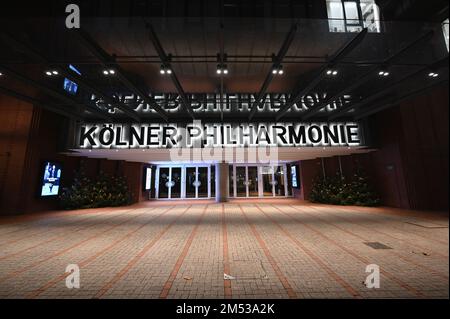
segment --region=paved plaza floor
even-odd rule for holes
[[[319,205],[293,200],[242,200],[219,204],[207,201],[148,202],[126,207],[53,212],[0,219],[0,298],[449,298],[449,247],[448,214],[411,211],[389,208],[367,208]],[[79,270],[79,288],[68,289],[67,282],[74,284],[74,274],[65,273],[68,265]],[[368,288],[376,279],[377,266],[380,271],[379,288]]]

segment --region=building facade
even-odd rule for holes
[[[103,1],[89,1],[80,3],[81,29],[68,29],[59,7],[52,6],[55,16],[41,18],[44,34],[9,20],[0,39],[4,46],[0,59],[0,129],[1,133],[0,176],[1,215],[18,214],[58,208],[57,197],[42,197],[43,169],[59,182],[57,187],[69,187],[82,169],[89,177],[103,172],[126,177],[135,202],[150,200],[212,199],[223,201],[235,198],[296,198],[308,200],[315,179],[332,176],[351,177],[360,171],[367,175],[386,206],[432,210],[448,210],[448,14],[437,0],[434,12],[425,11],[412,1],[325,1],[252,1],[196,1],[173,5],[168,1],[131,2],[126,8]],[[45,163],[57,163],[63,172],[58,175]],[[128,18],[119,15],[126,9]]]

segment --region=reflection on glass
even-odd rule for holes
[[[169,168],[160,168],[159,179],[159,198],[168,198],[169,192],[170,181],[169,177]]]
[[[345,1],[344,4],[346,20],[347,24],[359,24],[359,17],[357,3],[353,1]]]
[[[186,198],[195,198],[196,194],[195,190],[196,172],[196,171],[195,167],[187,167],[186,170]]]
[[[234,180],[233,167],[231,164],[229,167],[229,195],[230,197],[234,197]]]
[[[246,176],[245,167],[236,167],[236,183],[237,193],[237,197],[246,197]]]
[[[287,188],[288,192],[287,195],[290,196],[292,195],[292,187],[294,186],[292,182],[292,169],[296,170],[296,166],[287,165],[287,172],[289,172],[291,173],[287,173]]]
[[[345,32],[345,29],[344,14],[342,5],[340,1],[332,1],[328,0],[327,3],[327,7],[329,23],[329,28],[330,32]]]
[[[284,167],[282,166],[276,166],[275,169],[274,175],[275,181],[274,179],[275,196],[285,196],[285,184],[284,171]]]
[[[248,168],[248,183],[249,193],[249,197],[256,197],[259,195],[258,190],[258,178],[257,167],[253,166],[249,167]]]
[[[262,177],[263,189],[263,196],[273,196],[273,183],[272,174],[273,172],[272,167],[268,166],[264,166],[262,167],[261,168]]]
[[[211,197],[215,197],[215,166],[211,166],[210,169],[210,175],[211,191]]]
[[[198,180],[197,184],[198,188],[198,197],[208,197],[208,168],[206,167],[198,167]]]
[[[180,198],[181,196],[181,168],[177,167],[178,168],[172,168],[172,179],[171,186],[172,184],[171,193],[171,198]]]

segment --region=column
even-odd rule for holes
[[[229,164],[225,162],[221,162],[216,164],[215,167],[216,198],[216,202],[224,202],[228,201],[229,193]]]

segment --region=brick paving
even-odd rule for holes
[[[448,214],[441,213],[410,211],[388,208],[370,208],[318,205],[292,200],[238,200],[223,204],[206,201],[151,202],[125,207],[36,214],[32,216],[0,219],[0,298],[278,298],[449,298],[449,249]],[[365,284],[366,268],[370,263],[380,266],[380,288],[369,289]],[[80,269],[80,289],[66,288],[66,266],[75,263]],[[391,249],[374,249],[365,243],[381,243]],[[224,278],[224,273],[232,277]]]

